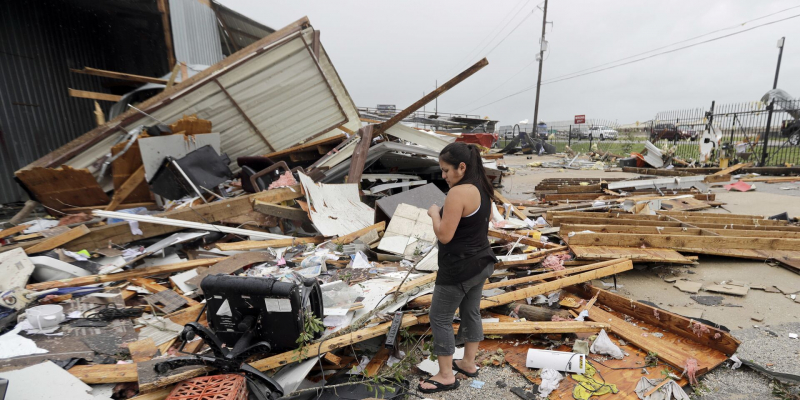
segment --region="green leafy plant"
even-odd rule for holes
[[[298,345],[298,361],[306,358],[308,351],[308,343],[314,340],[316,334],[323,332],[325,328],[321,319],[315,316],[310,309],[304,309],[302,314],[303,324],[303,330],[295,341]]]

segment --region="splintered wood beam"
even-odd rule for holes
[[[603,329],[609,329],[609,324],[601,322],[567,321],[560,321],[556,322],[550,321],[532,321],[527,322],[513,322],[483,323],[482,325],[484,334],[498,335],[517,334],[540,334],[563,333],[596,333]]]
[[[171,273],[184,271],[198,267],[205,266],[210,266],[228,258],[226,257],[213,258],[194,260],[178,263],[145,268],[140,268],[124,272],[102,275],[92,275],[74,278],[30,284],[25,287],[30,290],[44,290],[54,288],[58,288],[71,287],[126,280],[132,278]]]
[[[393,287],[392,289],[388,290],[385,294],[389,294],[397,292],[398,294],[407,292],[412,289],[435,281],[438,273],[434,272],[404,283],[400,286]]]
[[[300,244],[309,244],[307,243],[318,244],[324,242],[324,237],[320,236],[315,237],[297,238],[256,241],[245,241],[229,243],[216,243],[215,247],[223,251],[237,251],[261,249],[272,248],[288,247]]]
[[[505,287],[541,281],[553,278],[559,278],[565,276],[589,271],[613,265],[618,263],[618,260],[612,260],[608,261],[596,263],[588,265],[570,268],[560,271],[556,271],[519,278],[492,283],[484,285],[484,289],[489,289]]]
[[[634,264],[629,260],[612,260],[597,264],[603,264],[607,266],[572,276],[569,276],[510,292],[487,298],[481,301],[480,308],[483,309],[506,304],[542,294],[551,292],[565,287],[612,275],[632,269]],[[419,323],[430,323],[429,315],[418,316]],[[410,302],[409,306],[416,307]],[[419,300],[423,297],[421,297],[414,300]]]
[[[73,97],[90,99],[104,101],[116,102],[120,100],[123,96],[104,93],[95,92],[79,90],[68,88],[69,96]]]
[[[360,183],[367,155],[373,138],[381,135],[386,130],[395,125],[428,103],[477,72],[488,64],[488,60],[483,58],[456,76],[434,90],[427,94],[411,105],[396,114],[388,120],[376,125],[369,125],[359,129],[359,135],[362,139],[356,148],[351,158],[351,163],[347,179],[347,183]]]
[[[494,191],[494,196],[504,204],[509,204],[512,213],[520,219],[524,221],[528,219],[528,217],[515,207],[514,207],[512,202],[504,196],[497,190]]]
[[[495,229],[489,229],[488,236],[505,240],[511,242],[517,242],[528,245],[538,248],[543,249],[553,249],[563,247],[556,244],[550,243],[545,244],[538,240],[529,237],[508,233]]]
[[[385,230],[386,222],[382,221],[378,223],[340,237],[331,241],[335,244],[348,244],[354,241],[360,237],[368,233],[373,229],[377,231],[377,232],[381,232]]]
[[[32,254],[47,251],[61,246],[71,241],[90,233],[90,229],[84,225],[80,225],[80,226],[73,228],[68,231],[44,240],[32,246],[25,249],[25,254]]]
[[[297,221],[308,221],[309,219],[307,212],[299,208],[292,207],[271,203],[269,203],[257,200],[253,204],[253,209],[263,214],[277,217]]]
[[[169,68],[174,68],[176,65],[176,60],[173,45],[172,31],[170,26],[169,5],[167,0],[156,0],[157,8],[161,16],[162,28],[166,47],[168,64]]]
[[[152,338],[147,337],[147,338],[142,339],[134,342],[128,343],[128,348],[131,355],[131,359],[135,362],[141,362],[150,360],[156,356],[158,350]]]
[[[21,232],[31,226],[30,224],[23,224],[17,226],[0,231],[0,238],[4,238]]]
[[[89,384],[121,383],[130,382],[138,382],[137,363],[129,364],[106,364],[78,365],[74,366],[68,370],[72,375],[79,379],[84,383]]]
[[[70,69],[71,72],[76,73],[89,75],[135,82],[161,84],[166,85],[167,80],[159,78],[118,72],[99,69],[89,67],[85,67],[82,69]]]
[[[577,233],[573,236],[566,238],[570,245],[635,247],[666,248],[676,249],[683,248],[739,249],[766,250],[800,250],[800,239],[712,236],[655,235],[641,234],[616,234],[594,233]]]
[[[115,191],[111,203],[104,209],[107,211],[115,211],[145,179],[144,165],[142,165]]]
[[[334,338],[326,339],[320,343],[313,343],[306,345],[302,351],[294,350],[286,352],[250,363],[251,366],[261,371],[266,371],[294,362],[301,361],[305,359],[349,345],[362,342],[371,338],[386,334],[391,326],[392,322],[388,322],[372,327],[363,329],[347,334],[342,335]],[[405,315],[402,320],[401,327],[413,326],[417,324],[417,318],[412,315]]]

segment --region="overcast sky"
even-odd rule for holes
[[[534,118],[535,89],[483,106],[535,84],[538,65],[535,61],[542,24],[542,11],[533,11],[541,0],[449,1],[306,1],[220,0],[226,5],[276,30],[306,15],[315,29],[321,30],[321,40],[357,106],[396,104],[399,110],[435,88],[435,81],[444,82],[488,53],[489,65],[438,99],[440,112],[469,113],[500,120],[503,125]],[[658,111],[709,106],[712,100],[722,103],[757,101],[772,85],[778,53],[776,42],[782,36],[787,37],[778,87],[800,98],[800,17],[697,46],[609,70],[541,86],[540,121],[570,120],[576,114],[628,123],[652,119]],[[800,1],[707,0],[637,1],[549,0],[547,38],[549,49],[545,54],[543,81],[654,49],[720,29],[725,30],[661,50],[665,51],[800,14],[799,7],[742,25],[740,23],[800,5]]]

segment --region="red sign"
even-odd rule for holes
[[[576,124],[584,124],[585,122],[585,115],[575,115],[574,122]]]

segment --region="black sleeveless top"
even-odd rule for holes
[[[498,262],[489,245],[488,232],[492,203],[488,194],[479,188],[481,203],[477,212],[470,216],[461,218],[451,241],[446,244],[438,242],[438,269],[436,284],[449,285],[458,284],[475,276],[485,269],[488,264]],[[443,209],[440,209],[440,216],[443,215]]]

